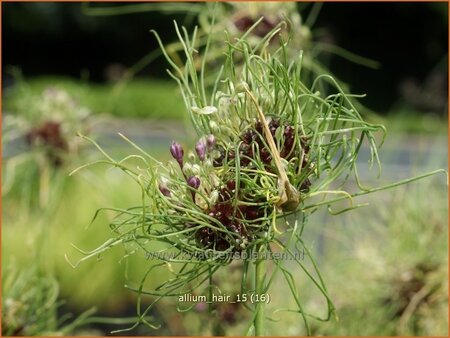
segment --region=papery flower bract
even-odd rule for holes
[[[185,162],[182,168],[182,172],[186,175],[191,176],[193,174],[192,169],[192,164],[190,162],[186,162],[186,164]]]
[[[193,113],[204,115],[208,115],[216,113],[218,111],[216,107],[212,106],[207,106],[202,108],[194,107],[191,108]]]
[[[192,163],[193,163],[197,160],[196,159],[195,155],[193,151],[189,151],[187,157],[188,157],[188,161]]]
[[[211,120],[209,122],[209,126],[212,132],[215,133],[219,132],[219,127],[217,123],[215,121]]]
[[[162,194],[167,197],[170,197],[171,196],[171,192],[170,191],[166,185],[162,183],[159,184],[159,189]]]
[[[196,164],[193,164],[191,168],[192,175],[200,175],[202,169],[201,169],[200,165]]]
[[[216,140],[214,135],[211,134],[206,137],[206,143],[208,147],[208,149],[211,149],[215,146]]]

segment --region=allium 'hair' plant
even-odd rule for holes
[[[289,41],[278,35],[278,49],[268,48],[270,39],[279,33],[280,28],[273,28],[256,47],[247,42],[248,30],[238,39],[225,39],[226,53],[215,61],[221,65],[217,72],[210,71],[216,77],[211,91],[205,84],[205,76],[209,71],[205,60],[198,71],[195,59],[207,60],[209,42],[200,53],[197,49],[196,30],[191,37],[186,30],[174,25],[185,53],[185,64],[180,68],[165,50],[159,36],[154,33],[172,69],[167,71],[180,86],[183,99],[198,137],[195,150],[189,150],[175,141],[169,148],[174,160],[165,165],[122,135],[139,153],[117,161],[100,149],[107,158],[105,162],[121,169],[142,187],[142,205],[126,209],[115,209],[118,218],[110,225],[116,236],[88,254],[81,261],[97,255],[115,245],[124,244],[148,254],[166,252],[172,255],[159,256],[162,262],[151,265],[137,287],[127,286],[139,293],[136,325],[140,323],[156,326],[145,318],[157,301],[165,297],[177,297],[192,293],[205,294],[211,302],[214,289],[213,275],[237,259],[242,259],[242,277],[239,294],[251,294],[257,301],[241,303],[251,314],[247,334],[264,335],[264,320],[272,315],[265,312],[265,304],[270,296],[270,289],[277,275],[284,277],[289,295],[295,299],[296,307],[283,310],[299,313],[306,333],[310,332],[307,318],[316,316],[303,308],[292,270],[295,265],[324,296],[327,315],[319,320],[329,320],[335,310],[317,266],[302,236],[309,215],[321,207],[327,207],[331,213],[339,213],[362,206],[354,203],[354,197],[412,181],[412,179],[373,189],[362,187],[358,176],[357,159],[364,142],[370,149],[370,164],[379,166],[378,148],[384,140],[385,130],[384,126],[365,122],[351,101],[352,95],[344,93],[331,76],[325,74],[317,77],[309,89],[301,82],[302,66],[302,51],[295,60],[287,57]],[[144,282],[161,268],[168,269],[173,276],[154,289],[147,289]],[[326,93],[316,90],[322,82],[334,87],[334,92]],[[345,183],[353,177],[357,191],[347,191]],[[153,297],[149,306],[143,308],[141,298],[145,294]],[[179,308],[184,311],[194,307],[195,303],[187,307],[180,303]],[[300,251],[305,253],[304,260],[295,255]],[[286,256],[294,263],[287,265]]]
[[[32,186],[39,181],[38,191],[40,206],[47,205],[50,197],[54,193],[55,189],[51,192],[50,181],[56,186],[54,173],[61,171],[65,165],[72,164],[74,159],[79,155],[80,141],[77,137],[77,131],[88,132],[90,110],[79,104],[71,94],[64,90],[53,87],[48,87],[39,95],[30,94],[22,83],[17,89],[24,98],[11,114],[5,113],[2,129],[2,141],[5,148],[5,163],[4,178],[2,184],[2,195],[6,195],[18,181],[23,185],[25,180],[29,180],[25,185]],[[23,143],[25,147],[15,147],[11,145]],[[22,199],[26,200],[30,197],[25,195]]]
[[[28,147],[33,151],[40,151],[52,165],[57,167],[62,165],[72,153],[76,152],[79,146],[79,141],[76,137],[76,131],[81,129],[86,131],[86,120],[90,114],[89,109],[80,105],[74,97],[66,91],[53,87],[49,87],[44,90],[40,96],[31,97],[33,103],[32,105],[27,101],[27,105],[23,107],[19,107],[20,111],[16,111],[14,115],[8,115],[5,117],[4,134],[4,142],[10,142],[23,137]]]

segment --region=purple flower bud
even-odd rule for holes
[[[179,143],[175,142],[173,142],[170,148],[170,151],[174,159],[178,162],[180,166],[182,165],[183,161],[184,152],[182,147]]]
[[[200,160],[203,161],[204,161],[206,153],[206,142],[202,139],[200,139],[195,146],[195,149]]]
[[[215,141],[215,136],[211,134],[206,137],[206,142],[209,149],[212,149],[214,147],[216,140]]]
[[[159,184],[159,189],[162,194],[167,197],[170,197],[171,196],[171,192],[170,191],[166,185],[162,183]]]
[[[200,185],[200,179],[198,177],[194,176],[190,176],[187,180],[187,184],[191,187],[197,190]]]

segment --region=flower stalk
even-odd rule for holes
[[[266,248],[265,244],[261,244],[258,249],[258,255],[257,259],[255,263],[255,292],[257,296],[258,301],[256,305],[254,324],[255,332],[255,336],[265,336],[265,302],[261,301],[261,298],[264,299],[265,297],[260,297],[266,292],[265,286],[266,268],[266,260],[265,258]]]

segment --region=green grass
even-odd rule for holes
[[[386,117],[385,125],[389,133],[401,132],[399,133],[422,134],[438,134],[445,135],[448,131],[448,122],[445,116],[441,116],[433,113],[426,113],[409,108],[405,106],[399,106],[393,108]]]
[[[175,83],[167,81],[143,79],[139,78],[123,84],[102,84],[90,83],[67,77],[54,77],[46,76],[17,81],[15,86],[8,88],[4,90],[3,105],[5,111],[21,114],[30,105],[32,100],[43,92],[47,87],[54,87],[68,91],[72,95],[78,100],[80,105],[88,107],[95,114],[109,114],[119,117],[149,118],[162,119],[179,119],[186,115],[183,102]]]

